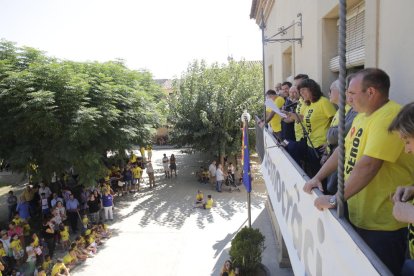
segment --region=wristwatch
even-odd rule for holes
[[[336,207],[337,205],[337,200],[335,195],[334,194],[331,198],[330,196],[329,203],[332,207]]]

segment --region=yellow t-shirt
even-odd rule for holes
[[[294,126],[295,134],[296,141],[300,141],[303,137],[303,130],[300,122],[297,122],[297,118],[295,114],[295,122]],[[304,101],[301,97],[298,102],[298,104],[295,111],[298,115],[303,115],[306,105],[305,106]]]
[[[31,228],[29,224],[27,223],[26,222],[23,226],[23,234],[26,236],[30,235]]]
[[[145,147],[141,147],[140,150],[141,156],[144,157],[145,157]]]
[[[45,261],[42,263],[42,267],[44,270],[48,270],[50,267],[52,263],[52,260],[48,260],[50,261]]]
[[[23,225],[23,220],[20,218],[15,218],[11,221],[14,222],[15,222],[15,224],[20,226]]]
[[[14,250],[14,251],[18,251],[22,250],[22,248],[20,240],[12,240],[10,244],[10,248]]]
[[[135,163],[137,160],[137,158],[135,154],[133,152],[130,157],[130,160],[128,160],[132,163]]]
[[[304,114],[303,123],[308,133],[309,137],[312,142],[314,147],[317,148],[321,146],[326,143],[326,137],[327,131],[330,125],[332,117],[335,115],[336,111],[334,107],[327,98],[322,97],[316,102],[312,103],[308,106],[305,107],[303,115]],[[307,140],[308,146],[312,145]]]
[[[133,178],[137,179],[140,178],[141,178],[142,169],[141,168],[137,166],[137,167],[130,169],[132,170]]]
[[[76,259],[69,253],[67,253],[63,258],[63,263],[66,265],[70,264]]]
[[[87,226],[89,222],[89,219],[86,217],[85,216],[82,220],[82,224],[85,226]]]
[[[4,257],[7,256],[6,252],[4,248],[0,248],[0,257]]]
[[[67,226],[64,227],[66,228],[62,231],[60,231],[61,240],[64,241],[68,241],[69,239],[69,230]]]
[[[331,122],[330,127],[333,127],[338,126],[339,122],[339,110],[337,110]],[[348,113],[351,108],[351,106],[347,104],[345,107],[345,116]]]
[[[203,194],[197,194],[196,197],[196,201],[202,201],[203,199]]]
[[[281,130],[281,118],[278,114],[274,114],[274,115],[270,121],[269,122],[270,127],[272,128],[273,132],[280,132]],[[280,108],[284,105],[285,101],[283,97],[277,96],[274,101],[275,105],[279,108]],[[270,113],[271,111],[272,113],[272,109],[268,108],[266,108],[266,112]]]
[[[64,263],[56,263],[53,267],[52,269],[51,276],[54,276],[59,273],[61,269],[66,267]]]
[[[39,238],[36,236],[33,241],[33,247],[38,247],[39,245]]]
[[[206,203],[205,209],[206,208],[207,209],[211,209],[213,206],[213,199],[208,199]]]
[[[367,186],[348,200],[348,205],[350,221],[359,228],[370,230],[389,231],[393,231],[407,226],[407,224],[399,222],[392,216],[393,205],[391,199],[392,195],[398,186],[409,185],[413,183],[414,163],[414,156],[404,153],[404,144],[399,138],[397,133],[389,133],[387,129],[391,122],[398,113],[400,109],[400,105],[390,100],[389,102],[373,113],[369,117],[362,113],[356,116],[345,140],[345,180],[347,180],[357,162],[363,155],[382,160],[384,161],[380,169],[376,175]]]

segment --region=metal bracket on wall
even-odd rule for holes
[[[302,33],[302,14],[298,13],[297,17],[299,19],[287,27],[282,26],[278,29],[278,33],[277,33],[270,37],[269,38],[265,37],[263,43],[286,42],[290,41],[293,42],[297,41],[302,47],[303,34]],[[289,29],[295,26],[296,25],[299,27],[300,31],[300,37],[298,38],[274,38],[279,35],[282,36],[286,34]]]

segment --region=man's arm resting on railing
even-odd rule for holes
[[[347,200],[367,186],[379,171],[383,163],[383,160],[363,155],[355,165],[348,179],[344,184],[344,199]],[[336,207],[329,202],[329,201],[332,196],[328,195],[318,197],[315,201],[315,205],[319,210],[323,210],[325,208],[332,208]],[[338,192],[335,196],[338,197]]]

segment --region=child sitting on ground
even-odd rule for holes
[[[76,264],[77,266],[78,261],[75,250],[74,249],[70,249],[68,253],[63,257],[63,262],[67,268],[72,269]]]
[[[56,263],[53,267],[52,269],[51,276],[62,275],[70,275],[69,273],[69,269],[66,267],[61,258],[58,258]]]
[[[205,204],[203,204],[203,208],[206,209],[211,209],[213,206],[214,202],[211,195],[208,195],[208,198]]]
[[[203,206],[204,202],[204,196],[202,192],[203,191],[198,190],[196,195],[196,199],[194,204],[194,208],[198,208],[197,207],[201,208]]]
[[[42,265],[42,269],[47,273],[49,273],[52,267],[52,261],[50,255],[45,255],[44,261],[43,261]]]
[[[202,173],[202,183],[207,184],[209,181],[209,172],[207,168],[205,166]]]
[[[59,232],[61,240],[62,247],[65,251],[66,250],[68,249],[70,245],[70,241],[69,237],[70,237],[69,231],[69,227],[64,225],[62,222],[59,226],[59,228],[60,232]]]
[[[83,214],[82,223],[83,227],[83,231],[86,231],[88,228],[89,220],[86,214],[84,216]]]
[[[98,225],[98,230],[97,230],[100,234],[102,238],[106,238],[107,239],[111,238],[111,234],[112,234],[108,227],[109,226],[103,223],[102,223]]]

